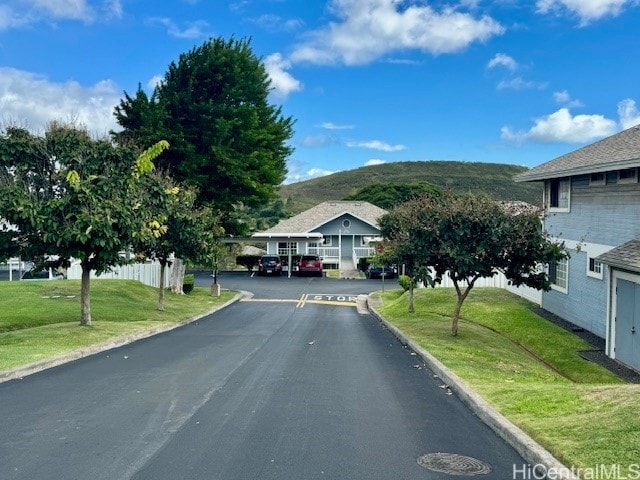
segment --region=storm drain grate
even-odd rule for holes
[[[455,454],[438,452],[424,455],[418,458],[418,464],[423,467],[433,471],[445,473],[451,475],[466,476],[487,475],[493,470],[489,464],[472,457]]]

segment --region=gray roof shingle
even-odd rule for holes
[[[636,272],[640,272],[640,240],[631,240],[602,254],[595,258],[595,260],[613,267],[632,271]]]
[[[516,176],[514,180],[518,182],[534,181],[580,174],[607,171],[640,166],[640,126],[635,126],[569,153],[542,164]]]
[[[326,201],[293,217],[283,220],[273,227],[262,233],[275,233],[279,234],[290,233],[306,233],[327,222],[332,219],[337,217],[344,213],[348,213],[372,225],[377,226],[378,219],[387,212],[385,210],[367,202],[357,201]]]

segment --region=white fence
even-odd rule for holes
[[[474,287],[482,288],[485,287],[506,289],[508,291],[539,305],[541,305],[542,297],[542,291],[537,290],[526,286],[517,287],[510,285],[504,274],[499,273],[489,278],[481,278],[476,281]],[[447,273],[443,277],[442,282],[435,287],[455,287],[447,271]],[[466,287],[466,282],[462,282],[460,285]]]
[[[109,271],[97,276],[93,270],[91,273],[91,278],[110,279],[136,280],[146,285],[158,288],[160,285],[160,265],[157,261],[151,263],[140,263],[130,264],[114,267]],[[80,264],[73,264],[67,271],[67,279],[81,279],[82,269]],[[169,286],[169,281],[171,268],[166,268],[164,283],[165,287]]]

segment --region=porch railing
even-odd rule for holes
[[[310,254],[314,254],[326,259],[329,258],[335,258],[335,259],[339,258],[339,247],[308,247],[307,252]]]

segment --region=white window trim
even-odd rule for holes
[[[617,179],[619,184],[629,184],[638,183],[638,169],[639,168],[633,167],[635,171],[635,176],[630,178],[624,178],[624,179],[620,177],[620,169],[617,173]]]
[[[603,280],[605,271],[607,271],[606,265],[602,264],[602,273],[600,277],[594,272],[590,272],[589,267],[589,258],[595,258],[611,250],[614,246],[583,241],[579,241],[568,239],[563,239],[555,236],[554,241],[562,241],[567,249],[576,251],[586,253],[587,257],[585,268],[585,274],[590,277]]]
[[[603,280],[604,274],[604,264],[595,260],[594,261],[598,263],[600,266],[600,271],[599,273],[590,269],[590,260],[595,258],[595,257],[588,254],[587,255],[587,267],[586,265],[587,271],[587,276],[593,278],[600,280]]]
[[[564,294],[568,294],[569,278],[569,259],[567,258],[563,260],[566,262],[566,286],[564,287],[558,285],[554,283],[551,284],[551,288],[554,290]]]
[[[551,193],[551,180],[545,181],[545,205],[548,212],[557,213],[566,213],[570,212],[571,202],[571,179],[569,178],[567,179],[559,180],[559,184],[565,183],[569,184],[567,202],[567,207],[550,207]],[[557,193],[560,194],[560,192]]]
[[[325,247],[329,247],[333,246],[332,242],[333,238],[332,236],[324,236],[322,246]]]

